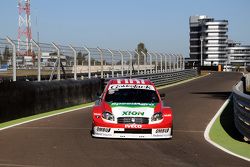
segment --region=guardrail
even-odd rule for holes
[[[233,92],[234,111],[234,119],[235,125],[239,132],[243,135],[245,140],[248,141],[250,140],[250,95],[244,93],[244,86],[243,81],[240,81],[235,87],[234,85]]]
[[[189,69],[185,70],[174,72],[159,73],[153,74],[134,75],[131,78],[148,79],[152,81],[155,85],[155,86],[159,86],[166,85],[178,82],[195,77],[199,74],[198,73],[196,69]],[[105,83],[107,83],[111,78],[107,78],[109,79],[105,79]],[[121,78],[129,78],[131,77],[127,76],[125,77],[118,77]]]

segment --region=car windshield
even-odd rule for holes
[[[108,90],[107,94],[106,92],[105,101],[108,102],[133,103],[158,103],[159,101],[159,99],[155,90],[136,89],[135,89],[120,89],[116,90]]]

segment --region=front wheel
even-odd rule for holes
[[[173,138],[173,126],[172,124],[171,131],[171,135]]]

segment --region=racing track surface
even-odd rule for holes
[[[174,112],[174,137],[170,140],[126,140],[104,139],[94,139],[90,137],[91,117],[91,110],[90,108],[48,118],[0,131],[0,166],[14,166],[18,167],[39,166],[57,166],[55,167],[82,166],[92,167],[99,166],[114,166],[118,167],[143,166],[154,167],[165,166],[231,166],[250,166],[250,163],[225,153],[206,142],[203,136],[204,131],[207,125],[229,95],[233,85],[240,80],[241,73],[215,73],[206,77],[173,87],[160,90],[167,94],[167,99]]]

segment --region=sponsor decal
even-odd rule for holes
[[[155,133],[168,133],[169,129],[168,128],[166,129],[156,129]]]
[[[101,132],[106,132],[106,133],[110,132],[111,128],[107,128],[97,127],[96,131]]]
[[[122,114],[122,116],[144,116],[144,112],[136,111],[123,111]]]
[[[127,124],[126,123],[125,128],[134,128],[138,129],[142,128],[142,125],[132,124]]]
[[[135,108],[142,107],[155,108],[155,107],[157,103],[109,103],[111,107],[124,107]]]
[[[111,90],[126,89],[142,89],[151,90],[155,90],[153,86],[151,85],[145,85],[131,84],[114,84],[110,85],[108,90],[112,89]]]
[[[169,117],[173,116],[171,114],[167,114],[163,116]]]

